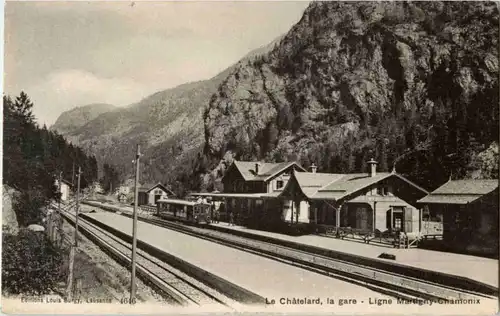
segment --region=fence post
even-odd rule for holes
[[[75,246],[72,242],[70,247],[69,262],[69,270],[67,284],[67,295],[68,301],[72,301],[73,287],[73,270],[74,264],[75,250]]]
[[[75,292],[74,296],[75,298],[79,298],[81,297],[82,287],[82,278],[78,278],[77,280],[76,278],[75,289],[74,293]]]

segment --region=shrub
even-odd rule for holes
[[[50,293],[55,287],[56,283],[62,279],[61,267],[63,262],[62,252],[54,247],[43,232],[35,232],[24,229],[20,231],[18,235],[4,234],[2,242],[2,289],[5,294],[18,294],[37,295]]]

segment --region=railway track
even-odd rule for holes
[[[451,286],[447,286],[437,283],[430,282],[368,267],[356,265],[352,263],[275,244],[205,229],[180,224],[147,216],[139,216],[140,220],[149,223],[173,230],[196,237],[263,256],[289,264],[301,267],[305,269],[323,274],[349,282],[364,286],[376,291],[402,299],[411,300],[421,300],[444,301],[463,299],[496,299],[497,293],[484,293]],[[114,206],[112,207],[95,203],[89,204],[112,212],[119,211],[121,215],[131,217],[129,211]]]
[[[398,278],[396,282],[390,282],[390,274],[368,268],[358,267],[353,271],[351,263],[345,263],[325,257],[315,256],[309,253],[258,241],[259,242],[236,236],[227,237],[229,234],[201,231],[197,228],[186,229],[185,225],[178,225],[159,219],[149,219],[148,222],[192,236],[263,256],[312,271],[330,276],[348,282],[364,286],[387,295],[402,299],[411,300],[416,299],[438,301],[443,300],[488,298],[487,296],[469,291],[459,291],[450,287],[444,287],[414,279]],[[400,286],[405,283],[409,285],[413,282],[413,286]]]
[[[176,304],[188,307],[195,306],[199,306],[216,305],[228,311],[234,310],[238,303],[230,299],[199,281],[172,267],[165,263],[161,260],[137,248],[136,270],[141,279],[155,288],[164,296],[170,298]],[[81,216],[79,216],[79,229],[84,235],[95,243],[102,249],[125,267],[129,268],[131,264],[131,244],[120,239],[114,235],[90,222]],[[75,215],[66,211],[61,211],[61,215],[73,225],[75,220]]]

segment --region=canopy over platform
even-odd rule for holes
[[[218,198],[222,198],[220,199],[227,198],[241,198],[258,199],[262,198],[262,196],[267,194],[261,193],[208,193],[203,192],[199,193],[192,193],[189,195],[196,196],[205,197]]]
[[[178,205],[193,206],[197,204],[209,204],[207,203],[199,200],[197,201],[189,201],[177,199],[160,199],[156,202],[159,203],[173,204]]]

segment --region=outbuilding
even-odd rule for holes
[[[498,221],[499,203],[498,180],[451,180],[441,186],[437,189],[417,202],[430,209],[428,210],[442,215],[443,221],[443,247],[448,250],[492,256],[498,257]]]
[[[146,185],[139,188],[138,205],[156,205],[156,202],[160,199],[166,199],[175,196],[175,194],[165,186],[160,183],[153,185]]]
[[[56,179],[55,184],[58,189],[58,192],[60,192],[62,201],[65,201],[69,200],[70,196],[71,189],[72,185],[69,181],[62,179],[61,183],[60,184],[58,179]]]

